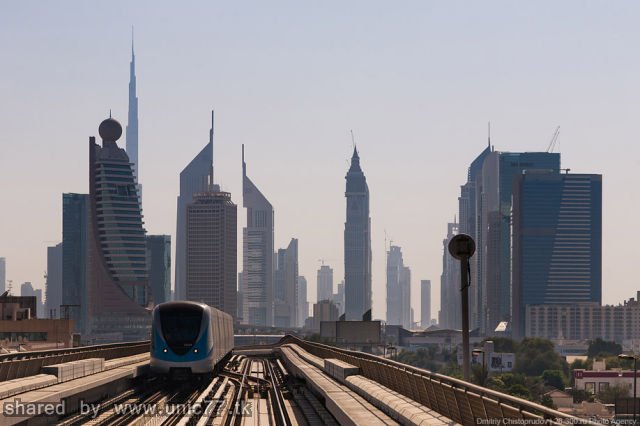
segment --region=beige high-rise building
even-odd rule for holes
[[[320,331],[320,323],[323,321],[338,321],[338,309],[332,301],[328,300],[324,300],[319,302],[318,302],[313,305],[313,314],[312,327],[313,331],[318,332]]]
[[[186,300],[200,302],[221,310],[231,315],[235,318],[237,314],[237,207],[231,200],[231,193],[221,192],[215,185],[211,185],[212,190],[194,194],[193,201],[187,205],[186,216]]]

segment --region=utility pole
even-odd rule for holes
[[[470,358],[469,333],[469,309],[468,290],[470,285],[469,260],[475,252],[475,242],[471,236],[464,234],[458,234],[451,239],[448,245],[449,253],[456,259],[460,260],[461,270],[461,285],[460,289],[461,293],[462,315],[462,334],[463,356],[463,374],[466,381],[470,381]]]

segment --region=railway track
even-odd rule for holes
[[[263,426],[267,425],[284,426],[307,424],[307,422],[293,419],[293,399],[287,400],[289,392],[285,385],[287,373],[278,359],[239,356],[235,355],[227,363],[224,369],[219,375],[185,382],[171,382],[158,379],[152,379],[111,399],[100,401],[99,410],[88,413],[79,413],[63,419],[58,424],[62,426],[87,425],[104,425],[115,426],[132,424],[138,426],[148,425],[191,426],[215,425],[222,426]]]

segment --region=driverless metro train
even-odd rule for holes
[[[230,315],[205,304],[185,301],[163,303],[156,306],[152,314],[151,347],[150,367],[152,372],[158,374],[175,374],[184,373],[203,374],[213,372],[220,361],[228,355],[234,346],[233,320]]]

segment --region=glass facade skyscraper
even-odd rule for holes
[[[371,223],[369,211],[369,191],[365,176],[360,166],[360,159],[357,151],[354,147],[350,168],[346,176],[346,218],[344,234],[345,293],[345,319],[359,321],[365,318],[371,319],[372,294],[371,287],[372,282],[371,231]]]
[[[241,289],[244,298],[242,319],[244,323],[253,325],[272,326],[274,322],[273,302],[274,298],[274,211],[271,204],[247,175],[243,147],[242,156],[243,178],[243,206],[246,210],[246,226],[243,230],[243,265]]]
[[[149,277],[154,304],[159,304],[171,300],[171,235],[147,235],[146,239],[147,245],[147,253],[149,272]]]
[[[514,181],[513,196],[513,322],[512,327],[514,338],[524,338],[525,324],[524,314],[527,305],[558,304],[571,304],[585,302],[602,303],[602,175],[588,174],[561,174],[549,171],[528,171],[517,176]]]
[[[86,284],[87,264],[87,231],[90,199],[88,194],[64,193],[63,198],[62,275],[62,299],[59,317],[65,319],[72,319],[75,323],[75,331],[82,334],[86,334],[87,300]]]
[[[410,296],[411,290],[411,276],[410,269],[404,265],[402,252],[400,247],[396,246],[390,246],[387,256],[387,272],[386,290],[387,312],[386,316],[388,325],[399,325],[407,329],[411,329],[411,300]]]

